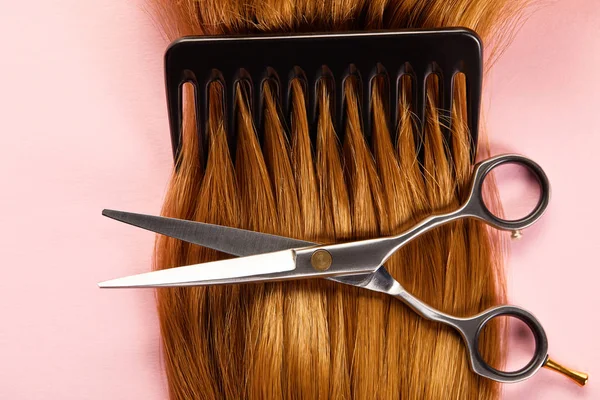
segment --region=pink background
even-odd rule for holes
[[[94,1],[58,0],[0,3],[0,133],[0,179],[3,189],[0,198],[0,312],[0,399],[164,399],[167,395],[160,360],[158,328],[152,291],[100,291],[96,286],[97,281],[148,270],[153,246],[153,235],[103,218],[99,212],[106,207],[158,214],[172,164],[163,92],[162,57],[166,45],[146,12],[143,1],[98,0]],[[544,370],[526,383],[505,386],[507,399],[600,399],[600,367],[598,264],[597,152],[600,145],[597,118],[600,107],[600,3],[595,0],[549,1],[529,19],[490,76],[484,108],[495,152],[516,151],[530,156],[545,168],[553,185],[553,198],[547,215],[518,242],[512,242],[512,255],[507,270],[511,301],[529,309],[545,324],[552,357],[592,374],[589,385],[584,390],[555,374]]]

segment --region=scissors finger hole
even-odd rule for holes
[[[531,169],[524,165],[517,163],[505,163],[498,166],[488,173],[485,178],[482,185],[482,197],[485,207],[497,218],[509,221],[518,221],[534,213],[542,200],[542,192],[541,183],[538,177]]]
[[[536,351],[536,339],[532,329],[528,326],[526,322],[515,316],[507,315],[499,315],[487,321],[479,332],[478,349],[479,353],[484,362],[491,367],[499,371],[508,372],[514,372],[524,369],[534,359]],[[503,353],[508,355],[506,359],[500,356]]]

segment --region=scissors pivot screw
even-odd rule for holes
[[[521,230],[513,230],[511,234],[511,239],[517,240],[521,239],[521,238],[523,235]]]
[[[331,255],[328,251],[323,249],[319,249],[314,252],[311,257],[311,263],[314,269],[320,271],[324,271],[328,269],[331,265],[333,260]]]

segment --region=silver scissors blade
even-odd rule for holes
[[[147,230],[226,253],[237,256],[248,256],[311,246],[315,243],[290,238],[223,226],[185,220],[106,209],[101,214],[110,218]]]
[[[150,215],[106,209],[101,214],[112,219],[134,226],[236,256],[243,257],[317,245],[316,243],[275,235],[211,224]],[[370,282],[372,275],[372,270],[364,274],[357,274],[323,277],[330,280],[345,284],[364,287]],[[211,281],[210,284],[224,283],[247,282],[261,280],[282,280],[287,278],[280,273],[278,276],[272,275],[266,276],[241,279],[232,278],[224,282]],[[100,283],[100,287],[129,287],[130,282],[125,281],[128,277]],[[300,274],[296,273],[295,278],[301,278]],[[166,284],[157,286],[172,286]],[[161,272],[157,271],[150,274]]]
[[[102,282],[97,285],[102,288],[134,288],[190,286],[239,283],[251,281],[282,279],[286,278],[286,273],[294,270],[296,266],[294,250],[286,250],[272,253],[230,259],[174,268],[139,274]]]

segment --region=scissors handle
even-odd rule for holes
[[[519,307],[506,305],[489,309],[473,317],[455,321],[455,327],[461,334],[469,350],[471,366],[474,371],[482,376],[498,381],[507,383],[518,382],[529,378],[533,375],[547,362],[548,356],[548,342],[547,337],[543,328],[539,321],[529,312]],[[493,319],[501,316],[506,316],[516,318],[524,322],[531,331],[535,341],[535,351],[530,361],[520,369],[516,371],[501,371],[488,364],[482,356],[479,350],[479,340],[485,326]]]
[[[503,230],[516,231],[527,228],[537,221],[544,213],[549,203],[550,197],[550,184],[547,176],[541,167],[529,158],[515,154],[505,154],[488,159],[475,165],[472,178],[470,194],[468,198],[463,205],[456,213],[455,217],[473,217],[479,219],[496,228]],[[540,196],[537,204],[533,210],[527,215],[521,218],[514,220],[509,220],[501,218],[493,214],[487,207],[484,201],[483,190],[485,180],[489,173],[496,168],[505,164],[515,164],[520,165],[528,169],[536,179],[540,187]]]
[[[458,318],[444,313],[425,304],[403,289],[402,291],[394,296],[403,301],[424,318],[443,323],[452,327],[459,332],[468,350],[469,357],[472,370],[481,376],[503,383],[512,383],[521,381],[529,378],[545,365],[548,359],[548,341],[544,329],[536,317],[529,312],[519,307],[506,305],[491,308],[475,316],[466,318]],[[531,360],[523,367],[516,371],[503,371],[495,368],[487,363],[479,351],[479,340],[484,328],[491,320],[501,316],[507,316],[519,319],[526,324],[531,331],[535,340],[535,351]]]
[[[538,320],[529,312],[519,307],[504,305],[489,309],[475,316],[468,318],[457,318],[440,312],[422,303],[411,295],[407,293],[402,299],[424,317],[446,323],[459,331],[469,351],[470,361],[473,371],[482,376],[501,382],[516,382],[529,378],[534,374],[547,362],[548,342],[544,329]],[[458,210],[449,214],[433,217],[439,222],[447,222],[451,220],[467,217],[474,217],[500,230],[516,231],[527,228],[536,222],[544,213],[549,203],[550,195],[550,184],[547,176],[541,167],[529,158],[515,154],[506,154],[490,158],[475,165],[472,178],[470,192],[468,198]],[[495,168],[506,164],[516,164],[525,167],[534,175],[540,187],[540,196],[537,204],[529,214],[516,220],[507,220],[494,215],[487,207],[484,201],[483,190],[485,179]],[[531,360],[522,368],[516,371],[510,372],[498,370],[487,363],[479,352],[479,339],[485,326],[493,319],[500,316],[506,316],[516,318],[525,323],[531,331],[535,340],[535,351]]]

